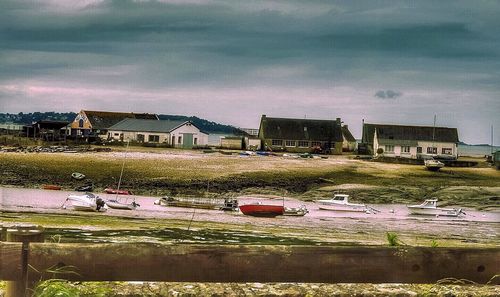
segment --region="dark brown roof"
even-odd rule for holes
[[[302,140],[315,141],[324,141],[341,142],[343,141],[340,123],[335,120],[294,119],[284,118],[270,118],[263,115],[261,119],[261,122],[259,130],[259,137],[266,139]]]
[[[118,123],[126,118],[145,119],[158,120],[158,116],[156,114],[140,113],[111,112],[99,111],[92,111],[84,110],[85,113],[91,124],[93,129],[107,129],[112,126]]]
[[[376,128],[378,139],[425,141],[448,142],[456,143],[459,141],[457,128],[422,126],[387,125],[385,124],[369,124],[365,123],[363,127],[362,143],[366,143],[373,144],[374,133]]]

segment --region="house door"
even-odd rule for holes
[[[193,146],[193,134],[191,133],[183,133],[183,140],[182,147],[185,148],[192,148]]]

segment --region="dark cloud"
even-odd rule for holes
[[[402,93],[398,91],[388,90],[380,90],[376,92],[374,96],[381,99],[395,99],[403,95],[402,94]]]
[[[141,107],[153,110],[158,106],[167,106],[163,112],[189,112],[189,107],[200,100],[228,110],[226,114],[236,122],[242,119],[238,114],[243,102],[264,102],[275,110],[285,105],[300,115],[305,107],[300,102],[314,101],[316,105],[328,106],[329,96],[324,96],[332,86],[345,90],[342,95],[353,100],[358,108],[366,107],[366,102],[373,102],[373,90],[386,86],[406,91],[380,90],[374,96],[388,101],[392,104],[405,104],[400,110],[407,109],[406,118],[420,118],[410,100],[414,99],[446,97],[450,94],[462,101],[472,100],[455,92],[474,93],[476,102],[486,102],[499,93],[500,69],[500,36],[496,30],[500,25],[500,2],[479,0],[472,3],[468,0],[395,2],[390,0],[330,1],[315,0],[309,1],[289,0],[257,1],[211,0],[147,0],[59,1],[0,0],[0,91],[5,111],[10,108],[5,102],[34,102],[48,100],[58,85],[72,85],[79,90],[71,102],[86,102],[84,88],[92,91],[95,102],[102,102],[103,109],[117,105],[111,101],[131,94],[146,101]],[[197,90],[200,98],[179,95],[171,89]],[[241,91],[229,103],[227,89],[241,89],[251,93],[248,98]],[[280,95],[281,91],[303,94],[290,101]],[[117,90],[117,92],[97,94],[95,90]],[[320,90],[314,95],[300,90]],[[260,112],[254,103],[256,118]]]

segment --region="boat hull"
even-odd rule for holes
[[[284,213],[284,207],[282,206],[274,205],[252,204],[248,204],[246,205],[242,205],[239,207],[242,213],[246,215],[260,217],[274,217],[285,214]]]
[[[320,210],[340,211],[357,212],[366,212],[368,208],[364,205],[359,204],[340,204],[328,202],[318,202],[318,206]]]
[[[107,199],[106,204],[109,208],[115,209],[128,210],[135,210],[137,206],[137,204],[133,202],[131,203],[123,203],[116,200],[108,200]]]
[[[111,194],[126,195],[133,195],[133,193],[131,191],[127,190],[119,190],[111,188],[107,188],[103,191],[107,193],[107,194]]]
[[[74,210],[79,211],[103,212],[107,211],[108,207],[104,204],[103,206],[99,207],[98,208],[97,201],[98,197],[92,197],[88,195],[69,195],[68,198]]]
[[[408,207],[410,214],[415,215],[419,215],[440,216],[446,216],[455,217],[459,216],[462,212],[461,209],[441,208],[424,208],[420,207],[408,206]]]

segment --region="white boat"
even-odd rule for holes
[[[125,158],[123,159],[121,171],[118,184],[118,188],[115,190],[110,188],[104,189],[108,193],[114,193],[116,194],[114,199],[108,199],[105,201],[106,205],[113,209],[128,210],[134,210],[141,205],[135,202],[135,197],[132,197],[130,203],[128,198],[119,197],[118,194],[131,195],[133,194],[129,191],[125,190],[120,190],[121,183],[124,170],[126,155],[128,151],[130,142],[128,139],[125,153]]]
[[[286,207],[285,206],[283,215],[286,216],[303,216],[309,213],[309,212],[304,204],[299,207]]]
[[[343,194],[335,194],[332,199],[325,199],[316,201],[319,205],[319,209],[323,210],[344,211],[365,212],[370,211],[371,208],[363,204],[348,203],[349,195]]]
[[[462,209],[450,208],[443,208],[437,206],[437,199],[426,199],[422,204],[416,205],[407,206],[409,210],[410,214],[419,215],[447,216],[457,217],[462,214],[465,215]]]
[[[90,211],[105,212],[108,208],[104,200],[97,196],[92,193],[86,193],[82,195],[69,195],[66,201],[70,201],[74,210],[81,211]]]
[[[135,202],[135,200],[129,203],[127,202],[119,201],[116,199],[109,199],[104,203],[111,208],[115,209],[130,210],[134,210],[141,205]]]
[[[431,159],[427,159],[429,160],[425,160],[424,163],[426,168],[431,171],[437,171],[441,168],[444,167],[444,163],[441,162],[437,160]]]

